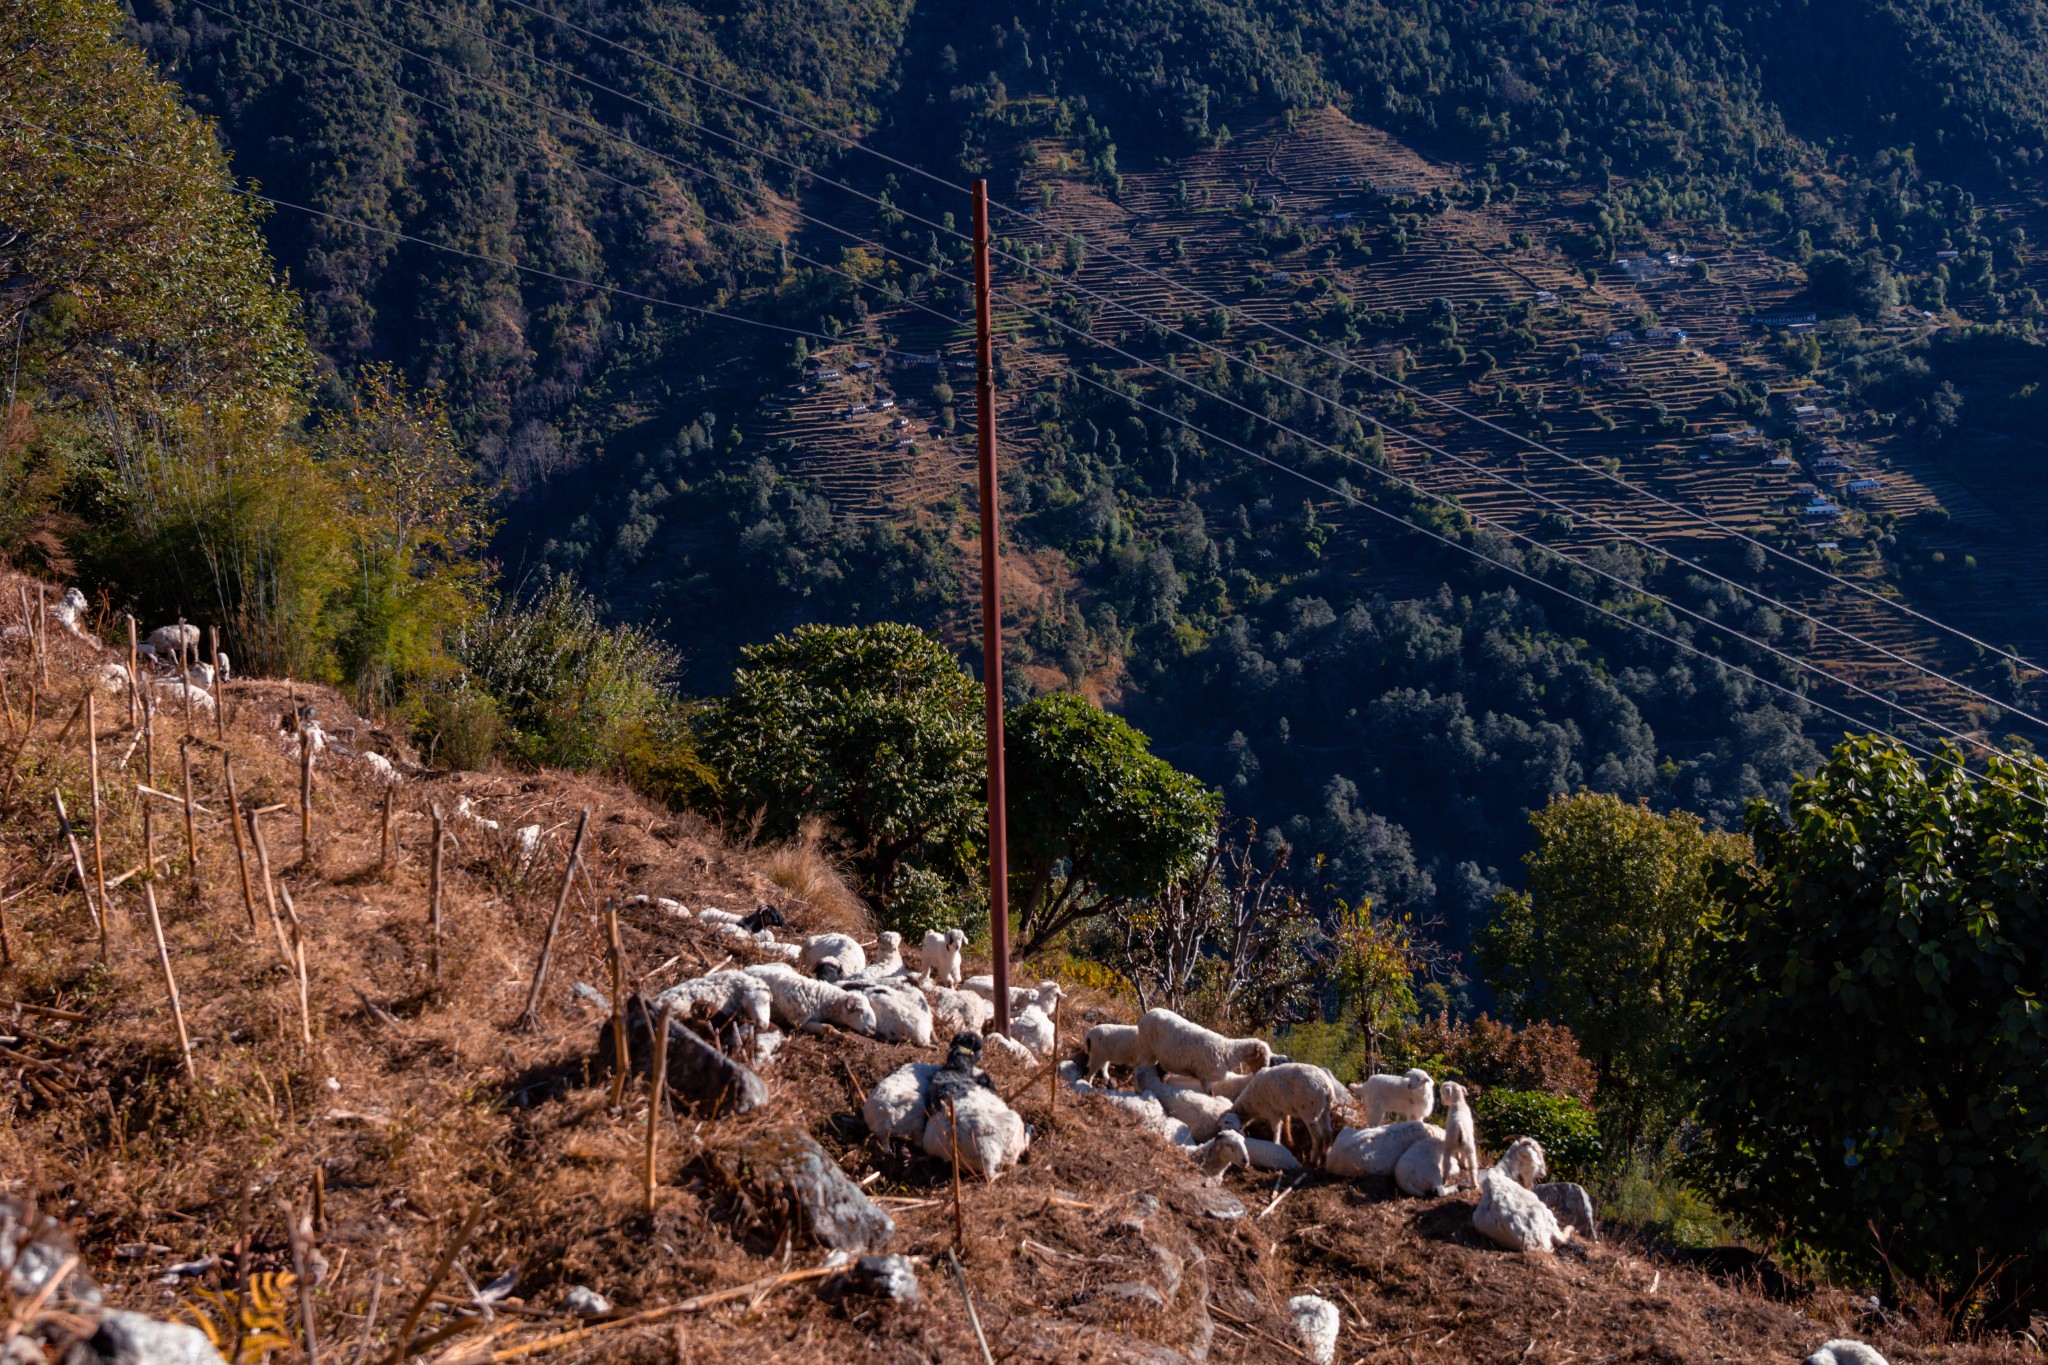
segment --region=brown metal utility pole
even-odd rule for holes
[[[988,204],[985,178],[973,182],[973,219],[977,313],[977,404],[982,574],[982,610],[988,790],[989,878],[994,997],[993,1032],[1007,1034],[1010,1022],[1006,801],[1003,737],[1003,706],[998,484],[996,479]]]

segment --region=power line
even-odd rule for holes
[[[2047,671],[2014,652],[1993,645],[1964,630],[1922,612],[1902,600],[1873,591],[1818,564],[1788,554],[1765,541],[1596,465],[1582,460],[1419,387],[1410,385],[1346,354],[1297,335],[1235,305],[1228,304],[1147,265],[1102,246],[1099,254],[1231,315],[1250,320],[1264,330],[1319,353],[1409,395],[1616,484],[1675,511],[1760,548],[1764,552],[2035,672]],[[950,179],[868,146],[792,112],[666,62],[632,46],[522,0],[507,2],[671,73],[823,136],[847,149],[874,158],[964,196],[969,190]],[[992,199],[993,206],[1046,232],[1088,238],[1077,232],[1062,229],[1027,211]],[[1669,550],[1660,551],[1702,572],[1709,572]],[[2012,705],[1965,688],[1981,698],[2010,710]],[[1235,362],[1256,369],[1261,368],[1232,354]]]

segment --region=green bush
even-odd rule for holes
[[[1553,1179],[1581,1181],[1600,1165],[1604,1152],[1595,1115],[1585,1104],[1568,1096],[1497,1088],[1480,1091],[1472,1104],[1480,1142],[1485,1148],[1498,1153],[1515,1137],[1528,1136],[1541,1143]]]
[[[424,691],[417,699],[419,718],[415,727],[416,736],[433,763],[456,769],[474,769],[484,767],[496,756],[503,733],[503,722],[495,702],[481,690],[462,681]]]
[[[961,906],[954,890],[943,877],[924,867],[906,867],[897,874],[881,909],[881,927],[901,934],[907,946],[920,945],[927,930],[944,930],[957,927],[964,928],[972,935],[976,932],[976,917]]]

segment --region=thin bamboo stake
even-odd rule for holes
[[[995,1365],[989,1348],[957,1256],[949,1248],[948,1260],[968,1313],[969,1319],[986,1365]]]
[[[959,1135],[954,1101],[950,1098],[946,1099],[949,1133],[949,1147],[951,1154],[951,1174],[955,1231],[955,1248],[964,1249],[964,1217],[959,1159]]]
[[[32,628],[37,650],[41,680],[46,687],[49,683],[49,645],[47,631],[48,616],[47,603],[47,585],[37,582],[37,606],[36,619]]]
[[[0,967],[8,967],[13,965],[11,942],[5,911],[6,906],[23,893],[16,893],[16,895],[0,899]]]
[[[60,822],[60,829],[66,839],[81,892],[96,930],[100,931],[104,945],[104,916],[94,904],[92,893],[92,885],[87,879],[78,842],[63,801],[60,788],[52,787],[53,799]]]
[[[391,867],[391,855],[396,789],[397,784],[395,779],[387,783],[382,805],[381,822],[379,869],[388,873]]]
[[[615,1107],[622,1103],[629,1065],[626,1016],[626,974],[623,950],[615,901],[607,899],[605,906],[608,944],[612,975],[614,1014],[612,1019],[616,1068],[610,1098],[611,1105]]]
[[[521,1027],[531,1029],[540,1026],[538,1007],[567,900],[570,894],[586,835],[591,812],[587,804],[582,810],[542,949],[526,1004],[519,1021]]]
[[[432,1274],[408,1312],[398,1336],[398,1347],[386,1361],[386,1365],[400,1365],[407,1357],[412,1346],[412,1336],[425,1310],[456,1258],[466,1246],[481,1222],[484,1212],[483,1206],[479,1205],[472,1209],[459,1230],[444,1246]]]
[[[302,865],[311,866],[314,859],[312,805],[313,775],[313,745],[303,721],[299,727],[299,739],[301,752],[300,797],[301,858]]]
[[[662,1009],[653,1043],[653,1056],[649,1087],[649,1103],[645,1167],[645,1210],[651,1220],[655,1211],[659,1126],[664,1097],[669,1032],[674,1009],[672,1003]]]
[[[159,958],[172,1008],[185,1069],[190,1079],[196,1083],[197,1074],[179,995],[168,952],[154,891],[153,880],[146,878],[143,883],[146,901]]]
[[[89,686],[78,700],[70,717],[59,731],[52,743],[52,748],[63,743],[84,717],[88,701],[92,694],[92,690]]]
[[[96,702],[89,692],[87,717],[92,809],[92,837],[95,879],[100,907],[101,962],[106,962],[108,957],[111,910],[105,877],[102,830],[103,812],[103,795],[99,762]]]
[[[20,761],[28,744],[33,737],[36,723],[39,692],[32,678],[29,683],[29,692],[26,723],[8,760],[8,768],[4,785],[0,785],[0,803],[11,799],[14,787],[20,774]]]
[[[257,927],[255,912],[253,887],[248,865],[246,845],[241,822],[242,817],[234,775],[231,755],[223,753],[223,762],[229,819],[233,833],[241,882],[249,925],[252,931]]]
[[[281,956],[289,969],[296,966],[295,956],[286,942],[282,919],[279,913],[277,894],[267,850],[267,842],[263,835],[259,816],[262,812],[252,812],[249,818],[250,832],[256,847],[267,907]]]
[[[310,993],[303,924],[297,915],[288,887],[279,886],[282,902],[290,918],[292,946],[289,965],[294,968],[301,1012],[302,1045],[309,1049],[312,1045],[310,1022]]]
[[[279,1206],[284,1215],[295,1268],[307,1365],[319,1365],[318,1345],[312,1294],[313,1284],[308,1265],[308,1230],[302,1226],[297,1212],[289,1201],[279,1200]]]
[[[154,767],[154,716],[157,709],[153,695],[145,695],[142,704],[142,719],[144,739],[145,765],[145,783],[155,786]]]
[[[431,933],[430,944],[430,963],[433,980],[433,997],[437,1004],[441,998],[442,986],[441,948],[443,927],[442,923],[444,826],[444,816],[438,802],[431,805],[432,846],[430,855],[429,912]]]
[[[180,664],[181,694],[184,705],[185,733],[189,736],[192,732],[192,658],[193,650],[188,642],[185,619],[181,616],[177,620]]]
[[[127,615],[129,687],[129,710],[131,727],[140,723],[139,666],[139,651],[136,621],[132,615]]]
[[[224,678],[220,663],[220,654],[218,646],[218,627],[209,626],[209,657],[207,662],[214,671],[213,693],[217,740],[224,742],[225,713]]]
[[[190,753],[189,743],[181,743],[179,748],[182,774],[182,802],[188,854],[188,873],[195,891],[200,887],[200,858],[196,835]]]

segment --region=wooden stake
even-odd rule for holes
[[[585,838],[591,811],[587,804],[582,810],[553,912],[525,1007],[519,1021],[521,1028],[534,1029],[540,1025],[538,1007],[567,900],[570,894]]]
[[[223,762],[229,818],[233,834],[249,926],[253,932],[257,926],[254,910],[253,887],[248,865],[246,845],[241,822],[241,811],[233,772],[232,755],[223,753]]]
[[[482,1220],[484,1209],[480,1204],[472,1210],[459,1230],[444,1246],[433,1272],[409,1311],[399,1334],[397,1349],[386,1359],[386,1365],[401,1365],[410,1352],[413,1334],[425,1310],[454,1261],[468,1243]]]
[[[104,917],[95,906],[92,894],[92,883],[88,881],[75,832],[69,820],[60,789],[52,787],[53,799],[60,822],[60,829],[67,841],[82,896],[86,902],[94,927],[101,933],[103,945],[105,936]]]
[[[674,1008],[672,1003],[662,1009],[653,1043],[653,1060],[649,1086],[649,1106],[646,1139],[645,1183],[645,1210],[650,1219],[654,1216],[657,1179],[658,1132],[665,1091],[665,1076],[669,1034]]]
[[[301,864],[311,867],[314,857],[312,811],[313,747],[305,726],[301,723],[299,730],[301,755],[300,796],[300,816],[302,849]]]
[[[139,651],[136,621],[132,615],[127,615],[130,727],[140,724],[139,665]]]
[[[142,718],[144,738],[145,764],[145,783],[155,786],[154,767],[154,715],[156,708],[153,694],[144,695],[142,703]]]
[[[308,1229],[302,1226],[298,1213],[289,1201],[279,1200],[279,1207],[284,1216],[295,1269],[307,1365],[319,1365],[318,1346],[312,1293],[313,1284],[308,1267]]]
[[[964,1250],[964,1217],[959,1159],[959,1135],[954,1101],[948,1097],[946,1104],[949,1128],[949,1147],[951,1154],[951,1171],[955,1229],[955,1248]]]
[[[387,783],[381,815],[381,824],[379,869],[388,873],[391,867],[391,855],[396,789],[397,784],[394,780]]]
[[[177,1030],[184,1065],[189,1078],[196,1083],[197,1075],[179,995],[173,972],[163,931],[152,879],[146,877],[143,882],[146,903],[157,948],[160,965],[164,976]]]
[[[192,692],[191,667],[193,650],[187,640],[185,619],[181,616],[177,619],[180,665],[181,694],[184,705],[185,733],[189,736],[192,732]]]
[[[616,1071],[611,1091],[610,1102],[614,1107],[622,1103],[629,1063],[625,1007],[627,984],[623,950],[615,901],[608,899],[605,904],[606,923],[612,979],[614,1011],[613,1020]]]
[[[188,851],[188,872],[195,891],[199,889],[200,869],[200,860],[196,837],[192,783],[192,775],[189,743],[180,743],[180,755],[182,774],[182,795],[184,822]]]
[[[279,893],[290,920],[292,945],[289,961],[295,972],[301,1009],[302,1033],[302,1045],[311,1048],[309,983],[303,924],[296,912],[288,887],[279,886]]]
[[[256,847],[267,906],[281,956],[288,968],[296,968],[296,958],[286,941],[282,921],[278,909],[277,894],[267,850],[267,843],[262,833],[259,812],[252,812],[249,818],[250,832]]]
[[[139,802],[141,808],[144,844],[144,858],[141,865],[145,876],[153,877],[155,867],[160,860],[155,853],[154,841],[153,813],[149,801],[145,799]]]
[[[213,693],[217,740],[224,742],[225,710],[224,686],[225,680],[220,665],[220,654],[218,646],[218,628],[212,626],[208,627],[209,638],[209,665],[214,671]]]
[[[111,912],[106,887],[102,831],[103,811],[103,797],[97,741],[96,699],[89,692],[87,717],[92,809],[92,834],[95,880],[100,908],[101,962],[107,962]]]
[[[324,1167],[316,1164],[313,1174],[310,1203],[312,1228],[316,1236],[323,1234],[326,1228],[324,1193]]]
[[[430,963],[433,980],[433,994],[436,1002],[440,1001],[442,988],[442,967],[441,963],[443,882],[444,816],[438,802],[430,806],[432,833],[430,861],[429,904],[431,936],[430,941]]]
[[[47,632],[47,585],[37,582],[36,619],[32,626],[33,637],[37,647],[40,677],[45,686],[49,686],[49,648]]]

